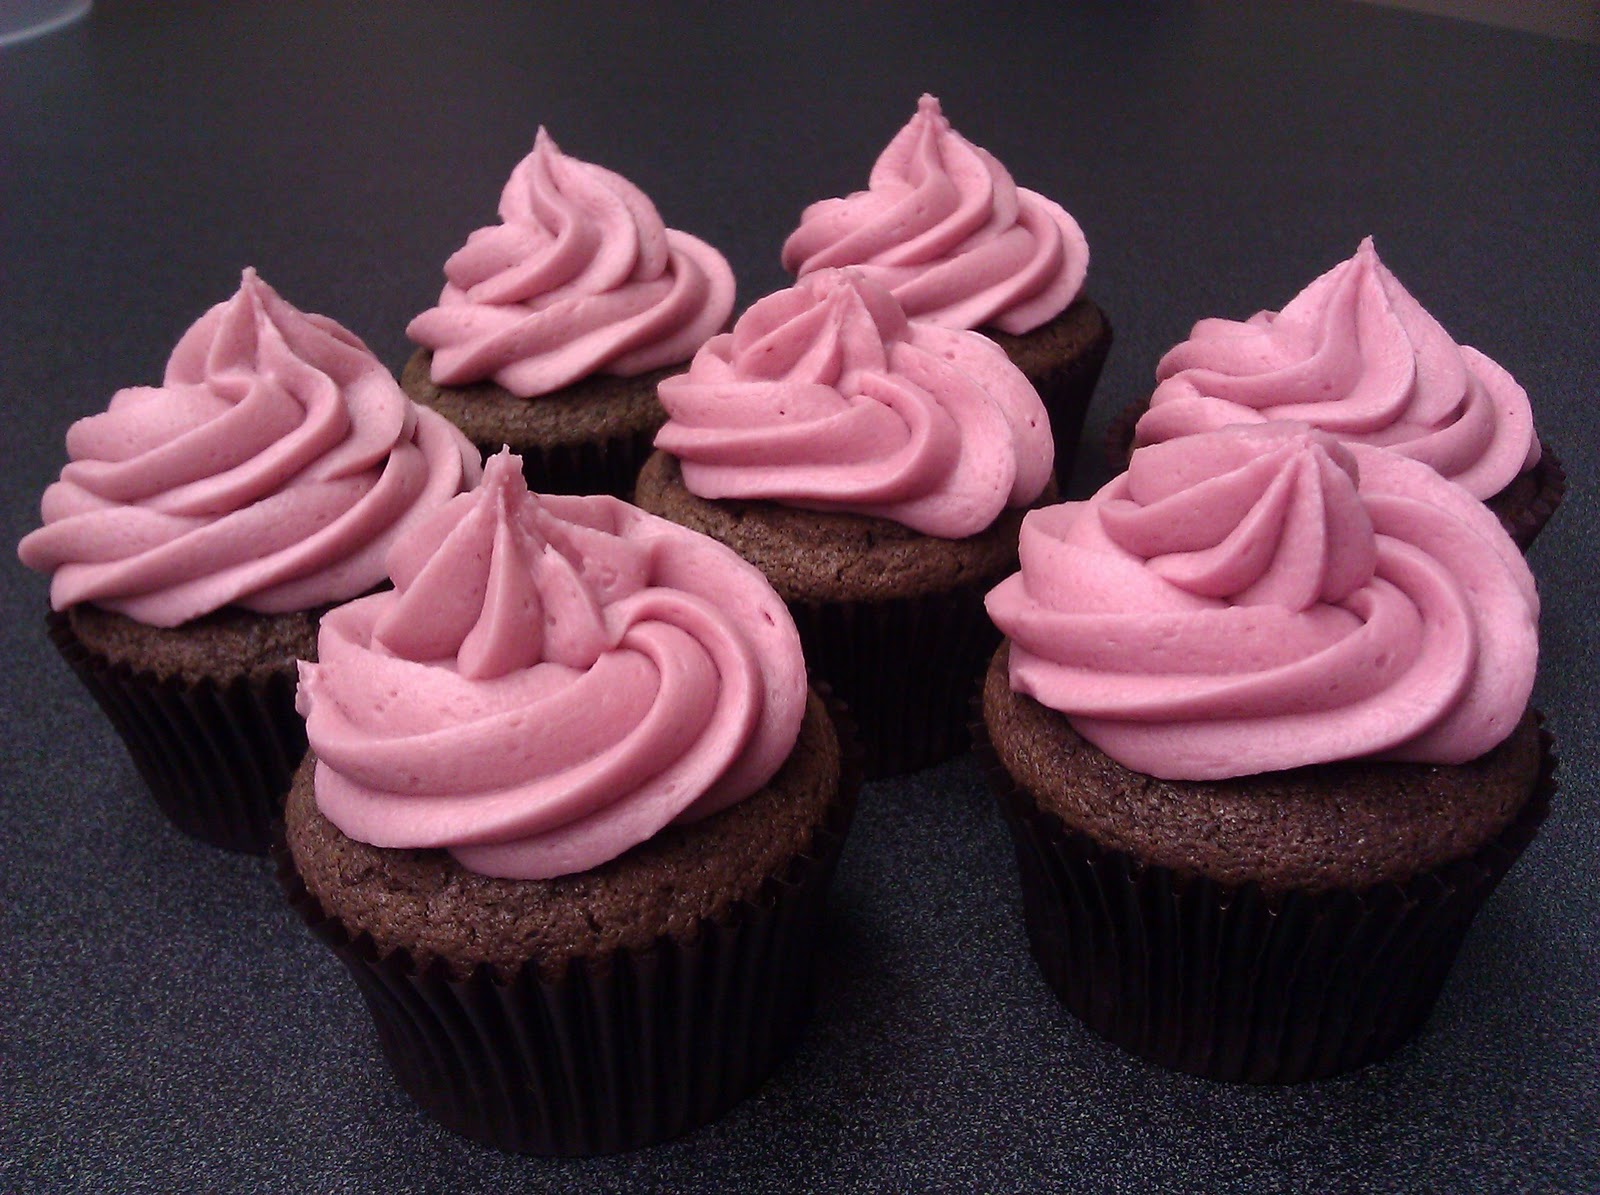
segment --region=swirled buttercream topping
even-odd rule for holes
[[[1305,422],[1349,442],[1383,446],[1426,464],[1483,500],[1499,492],[1520,472],[1538,462],[1540,451],[1527,394],[1504,369],[1473,348],[1457,345],[1380,261],[1369,237],[1352,257],[1315,280],[1280,312],[1261,312],[1243,322],[1209,318],[1195,324],[1189,339],[1170,350],[1157,366],[1157,387],[1134,435],[1138,446],[1234,424],[1281,420]]]
[[[20,541],[19,556],[27,566],[52,573],[51,602],[57,610],[85,601],[158,627],[175,626],[230,604],[263,613],[283,613],[349,599],[384,579],[384,555],[395,538],[479,478],[479,454],[446,420],[411,403],[383,366],[356,337],[326,317],[298,312],[248,269],[235,296],[209,311],[188,330],[170,356],[162,385],[119,390],[105,412],[75,422],[66,434],[70,461],[42,499],[43,526]]]
[[[1505,739],[1526,709],[1536,666],[1538,604],[1531,575],[1515,546],[1486,508],[1424,465],[1381,449],[1343,444],[1303,424],[1272,423],[1199,434],[1135,452],[1129,470],[1088,500],[1030,513],[1021,531],[1021,570],[989,593],[989,614],[1010,639],[1011,686],[1064,713],[1083,736],[1129,768],[1167,779],[1208,780],[1362,757],[1456,764],[1483,754]]]
[[[481,488],[457,498],[395,545],[389,560],[395,588],[336,608],[322,619],[317,664],[302,664],[299,703],[317,761],[314,792],[323,815],[354,839],[382,847],[447,849],[471,871],[533,880],[582,871],[615,857],[674,821],[698,820],[763,787],[792,750],[805,705],[806,679],[797,632],[785,607],[759,572],[718,543],[608,497],[530,496],[517,457],[504,452],[489,461]]]
[[[853,266],[890,290],[909,317],[963,330],[991,326],[1013,335],[1028,332],[1060,314],[1081,292],[1089,261],[1088,246],[1076,221],[1061,206],[1030,190],[1017,187],[1008,171],[991,155],[954,131],[935,97],[924,94],[912,119],[891,141],[872,168],[867,190],[809,205],[782,250],[783,267],[799,277],[830,267]]]
[[[650,199],[622,176],[563,154],[541,127],[532,153],[514,169],[499,202],[500,224],[475,231],[445,265],[446,282],[437,306],[418,315],[407,328],[410,339],[433,351],[431,377],[439,385],[463,385],[491,379],[510,393],[527,398],[546,394],[596,373],[630,377],[687,360],[707,338],[724,327],[733,308],[734,280],[726,260],[714,248],[686,233],[665,227]]]
[[[663,380],[657,391],[670,416],[655,444],[680,459],[685,486],[703,498],[766,499],[812,509],[855,512],[889,518],[928,535],[957,539],[984,530],[1006,506],[1027,506],[1048,484],[1054,451],[1046,414],[1035,390],[993,342],[977,334],[908,320],[890,293],[855,270],[825,270],[759,301],[740,318],[733,332],[715,337],[699,351],[686,374]]]

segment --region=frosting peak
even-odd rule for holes
[[[477,230],[445,264],[446,283],[437,306],[415,317],[407,335],[433,352],[432,377],[440,385],[463,385],[490,379],[522,398],[546,394],[596,372],[632,376],[686,360],[706,338],[724,326],[732,309],[735,282],[722,254],[695,237],[665,227],[653,204],[636,186],[613,171],[564,155],[541,126],[532,152],[514,168],[499,201],[501,224]]]
[[[1526,563],[1488,510],[1426,466],[1374,447],[1341,444],[1303,425],[1274,423],[1194,435],[1135,452],[1130,469],[1089,500],[1032,512],[1022,524],[1019,571],[986,599],[990,615],[1011,640],[1011,686],[1068,716],[1079,733],[1128,767],[1167,779],[1207,780],[1370,756],[1438,763],[1461,763],[1494,748],[1520,719],[1531,691],[1537,657],[1537,599]]]
[[[812,509],[846,511],[890,518],[925,534],[957,539],[986,529],[1005,507],[1027,505],[1048,483],[1054,452],[1046,414],[1036,392],[993,342],[977,334],[909,320],[889,292],[855,270],[829,270],[807,275],[791,288],[763,298],[741,316],[732,333],[714,337],[697,353],[687,373],[662,381],[658,394],[670,417],[655,444],[680,459],[686,486],[701,497],[767,499]]]
[[[702,818],[752,794],[769,780],[793,748],[805,704],[806,676],[793,620],[763,577],[722,545],[610,498],[529,495],[518,458],[504,452],[490,459],[481,488],[455,499],[397,543],[388,558],[395,589],[335,608],[320,623],[318,664],[302,664],[299,704],[317,761],[316,799],[326,817],[352,838],[383,847],[448,848],[466,867],[490,875],[534,879],[586,870],[622,853],[672,821]]]
[[[88,601],[155,626],[175,626],[232,603],[264,614],[298,610],[349,598],[379,583],[388,546],[406,527],[478,479],[478,454],[442,417],[416,407],[359,339],[329,319],[297,311],[248,268],[234,297],[208,311],[184,334],[170,356],[161,386],[128,388],[114,395],[106,412],[76,421],[66,434],[70,461],[40,503],[45,525],[22,540],[18,554],[28,566],[52,573],[51,597],[56,609]]]
[[[1011,334],[1030,331],[1062,312],[1081,291],[1088,264],[1088,248],[1078,224],[1060,206],[1034,192],[1017,187],[1006,169],[992,156],[955,132],[935,97],[924,94],[913,117],[884,150],[870,172],[868,190],[810,205],[782,250],[783,267],[800,277],[832,267],[853,266],[890,290],[910,317],[964,330],[991,325]]]
[[[1307,428],[1287,428],[1262,435],[1242,434],[1213,445],[1212,452],[1200,455],[1181,447],[1159,446],[1138,454],[1128,470],[1126,496],[1108,498],[1099,512],[1107,538],[1131,555],[1146,560],[1152,572],[1181,589],[1198,596],[1224,599],[1238,606],[1277,605],[1299,613],[1318,603],[1339,603],[1372,578],[1377,560],[1373,526],[1357,493],[1359,472],[1353,456],[1330,437]]]
[[[600,597],[613,600],[641,587],[648,564],[640,547],[621,544],[604,564],[610,583],[597,595],[581,572],[582,562],[569,559],[540,529],[554,522],[530,492],[514,458],[502,452],[487,464],[482,485],[455,509],[445,510],[390,552],[388,566],[399,597],[373,626],[373,643],[396,656],[421,662],[454,657],[458,675],[486,681],[545,660],[580,670],[591,666],[608,644]]]
[[[1540,457],[1527,395],[1504,370],[1475,349],[1457,345],[1382,263],[1369,236],[1352,257],[1316,279],[1279,312],[1262,311],[1243,322],[1206,318],[1195,325],[1188,340],[1171,349],[1157,366],[1158,385],[1136,430],[1137,446],[1232,424],[1284,420],[1307,422],[1348,442],[1384,446],[1428,465],[1482,499],[1493,496]]]

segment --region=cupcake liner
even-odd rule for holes
[[[1531,479],[1535,488],[1532,498],[1521,508],[1510,512],[1497,512],[1503,525],[1522,551],[1526,552],[1562,501],[1567,487],[1567,478],[1563,467],[1548,443],[1540,438],[1541,458],[1532,471]]]
[[[1058,484],[1064,491],[1071,480],[1086,414],[1112,342],[1110,327],[1107,321],[1105,334],[1092,342],[1074,358],[1028,375],[1028,379],[1039,394],[1049,419],[1055,447],[1054,468]]]
[[[1541,729],[1542,762],[1534,793],[1509,824],[1474,854],[1407,879],[1361,891],[1264,893],[1256,884],[1232,886],[1142,862],[1068,828],[1016,784],[1000,764],[980,723],[973,729],[1019,861],[1025,924],[1033,956],[1051,989],[1090,1029],[1130,1052],[1169,1068],[1216,1080],[1282,1084],[1325,1078],[1382,1059],[1403,1044],[1426,1019],[1476,912],[1536,833],[1556,789],[1553,740]]]
[[[1127,470],[1135,435],[1136,425],[1149,408],[1148,400],[1128,404],[1111,419],[1102,441],[1102,448],[1105,459],[1113,474],[1121,474]]]
[[[656,428],[597,440],[559,444],[513,443],[509,447],[521,456],[528,485],[536,493],[571,494],[610,494],[631,502],[639,471],[652,451]],[[503,443],[474,442],[474,446],[486,457],[501,450]]]
[[[366,933],[353,938],[307,890],[281,837],[274,848],[278,879],[296,912],[341,959],[361,990],[377,1028],[381,1049],[399,1084],[426,1113],[454,1132],[509,1152],[551,1155],[594,1155],[634,1149],[680,1135],[715,1118],[762,1083],[791,1047],[812,1009],[812,961],[829,883],[852,816],[861,774],[851,724],[836,701],[828,702],[844,755],[838,794],[809,848],[764,882],[756,895],[701,923],[692,941],[663,936],[647,947],[575,962],[557,979],[544,978],[533,961],[508,978],[483,965],[461,980],[439,961],[421,969],[403,948],[382,956]]]
[[[918,770],[969,750],[968,706],[972,689],[1000,642],[1000,634],[988,618],[982,600],[999,577],[942,592],[880,601],[789,602],[808,665],[831,684],[855,717],[864,749],[866,777],[876,779]]]
[[[49,637],[116,729],[157,806],[182,832],[211,845],[245,853],[266,854],[294,772],[306,749],[305,725],[295,709],[296,677],[293,668],[256,680],[243,676],[226,684],[204,681],[191,684],[136,670],[91,651],[73,632],[66,615],[52,611],[46,619]]]

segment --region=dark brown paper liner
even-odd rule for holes
[[[116,729],[157,806],[183,832],[210,845],[253,854],[266,854],[295,770],[306,749],[305,725],[295,709],[296,673],[292,667],[258,681],[243,676],[226,684],[204,681],[190,684],[132,669],[93,652],[78,639],[64,614],[53,612],[46,617],[49,637]]]
[[[1533,497],[1518,509],[1495,513],[1520,549],[1526,552],[1562,501],[1567,487],[1567,478],[1563,467],[1548,443],[1541,438],[1541,458],[1532,471],[1532,480],[1535,490]]]
[[[458,1134],[510,1152],[570,1156],[615,1153],[670,1139],[712,1120],[759,1085],[789,1050],[809,1016],[812,1000],[812,961],[829,883],[854,810],[861,761],[849,719],[836,700],[829,700],[843,758],[838,795],[806,851],[764,882],[754,899],[735,903],[724,915],[702,921],[691,942],[664,935],[649,946],[573,963],[559,979],[544,979],[532,961],[507,981],[482,965],[465,979],[453,979],[442,962],[420,970],[403,948],[382,958],[366,933],[353,939],[307,890],[281,837],[274,847],[278,879],[295,910],[344,963],[364,995],[384,1054],[398,1082],[427,1114]]]
[[[1054,470],[1058,485],[1064,491],[1071,480],[1086,414],[1112,342],[1109,320],[1104,321],[1105,334],[1092,342],[1081,353],[1069,360],[1026,376],[1039,394],[1048,415],[1055,447]]]
[[[1114,475],[1127,471],[1136,430],[1136,424],[1148,409],[1148,400],[1129,404],[1116,414],[1109,423],[1102,441],[1102,447],[1105,459]]]
[[[1215,1080],[1283,1084],[1328,1077],[1382,1059],[1404,1043],[1427,1018],[1473,917],[1540,827],[1556,788],[1553,740],[1541,730],[1542,760],[1535,791],[1508,826],[1471,856],[1401,881],[1355,891],[1264,893],[1257,885],[1231,886],[1140,861],[1068,828],[1019,787],[999,763],[980,721],[973,731],[1016,849],[1030,949],[1046,981],[1070,1011],[1110,1042],[1160,1065]]]
[[[1531,479],[1534,493],[1527,501],[1511,509],[1502,509],[1493,497],[1486,503],[1519,548],[1525,553],[1561,502],[1566,490],[1566,476],[1559,459],[1541,437],[1541,460],[1533,467]],[[1138,422],[1148,408],[1148,400],[1129,405],[1116,415],[1108,426],[1103,442],[1104,455],[1113,472],[1119,474],[1127,469]]]
[[[971,745],[968,711],[972,689],[999,644],[1001,636],[987,616],[982,599],[999,578],[938,593],[881,601],[789,602],[808,666],[831,684],[855,717],[864,750],[866,777],[880,778],[918,770],[967,751]]]
[[[656,427],[648,430],[603,439],[562,444],[514,443],[509,446],[522,458],[524,474],[530,489],[537,493],[586,495],[607,493],[631,502],[639,473],[653,449]],[[473,441],[474,445],[486,458],[500,451],[504,444]]]

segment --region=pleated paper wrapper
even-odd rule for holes
[[[1026,928],[1032,954],[1051,989],[1089,1028],[1119,1046],[1164,1067],[1217,1080],[1284,1085],[1331,1076],[1383,1059],[1416,1033],[1431,1010],[1474,916],[1541,826],[1556,788],[1552,739],[1541,730],[1542,762],[1535,790],[1509,824],[1472,855],[1409,878],[1359,891],[1265,893],[1257,885],[1232,886],[1139,861],[1067,827],[1010,778],[984,736],[979,748],[1017,853]]]
[[[509,1152],[578,1157],[634,1149],[675,1137],[713,1120],[760,1085],[792,1047],[811,1011],[813,963],[828,887],[854,808],[861,763],[839,702],[829,701],[845,758],[839,792],[808,849],[763,882],[756,896],[700,923],[687,941],[664,934],[645,949],[624,949],[594,960],[577,960],[557,979],[543,977],[535,959],[509,979],[482,965],[462,980],[440,962],[420,968],[403,948],[382,957],[367,934],[352,937],[308,892],[283,842],[275,849],[279,881],[298,914],[339,957],[358,984],[375,1023],[382,1052],[401,1087],[436,1121],[462,1135]]]
[[[1086,350],[1073,359],[1027,375],[1044,404],[1050,423],[1055,447],[1054,468],[1057,483],[1064,492],[1071,479],[1085,418],[1112,342],[1111,326],[1105,321],[1105,335],[1089,345]]]
[[[524,474],[530,489],[537,493],[586,495],[606,493],[631,502],[640,470],[651,453],[657,428],[601,439],[560,444],[512,443],[508,446],[522,458]],[[505,445],[475,441],[474,446],[486,457],[498,452]]]
[[[53,612],[46,618],[49,637],[116,729],[158,808],[183,832],[207,844],[245,853],[266,854],[295,770],[306,749],[305,725],[295,709],[296,674],[292,666],[263,678],[240,677],[226,684],[206,680],[190,683],[138,671],[93,652],[76,637],[65,614]]]
[[[867,778],[880,778],[919,770],[965,752],[970,749],[969,710],[971,691],[1001,639],[984,609],[983,596],[1002,578],[998,577],[936,593],[878,601],[789,602],[809,668],[828,682],[850,710],[861,736]]]

